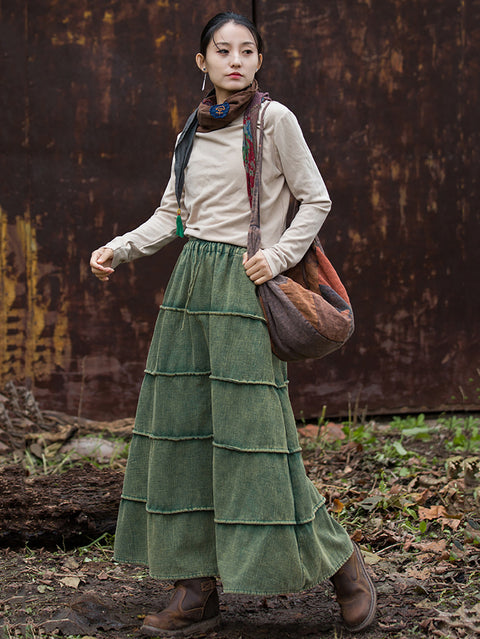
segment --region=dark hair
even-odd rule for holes
[[[223,12],[216,15],[208,21],[202,32],[200,42],[200,51],[205,57],[207,48],[213,37],[213,34],[222,26],[230,22],[246,27],[251,33],[254,38],[257,48],[259,54],[261,54],[263,49],[263,40],[257,28],[253,22],[245,16],[231,12]]]

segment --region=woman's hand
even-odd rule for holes
[[[247,276],[257,285],[262,284],[273,278],[273,274],[261,249],[251,258],[249,260],[246,252],[243,256],[243,263]]]
[[[104,247],[94,250],[91,256],[90,265],[92,273],[101,281],[109,281],[109,276],[115,271],[111,266],[114,253],[112,249]]]

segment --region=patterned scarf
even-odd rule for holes
[[[257,152],[257,137],[256,132],[260,108],[262,103],[270,100],[268,93],[262,93],[257,91],[246,110],[244,115],[242,152],[247,182],[247,189],[250,205],[252,208],[252,202],[254,186],[256,164]]]
[[[258,84],[255,79],[249,86],[230,95],[225,102],[221,104],[217,104],[214,90],[200,103],[197,114],[198,122],[198,131],[204,133],[226,127],[243,112],[249,104],[258,89]]]

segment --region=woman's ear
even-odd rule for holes
[[[206,72],[205,63],[205,58],[202,53],[197,53],[196,56],[196,63],[198,67],[202,72]]]
[[[259,71],[262,65],[263,61],[263,55],[261,54],[258,55],[258,60],[257,71]]]

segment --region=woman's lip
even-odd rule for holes
[[[227,77],[242,77],[242,75],[238,73],[232,73]]]

